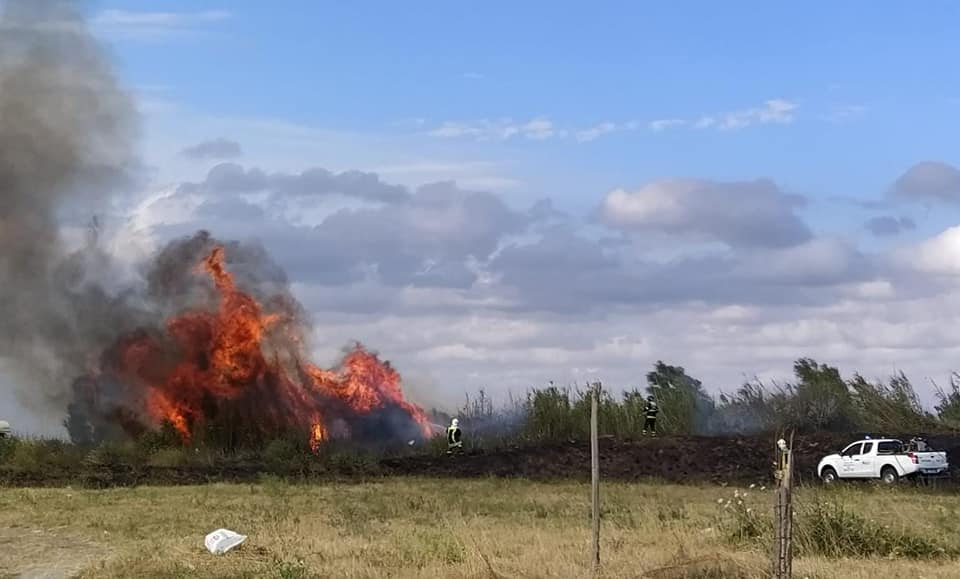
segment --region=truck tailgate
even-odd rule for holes
[[[946,452],[921,452],[913,453],[917,458],[917,466],[920,471],[924,473],[931,473],[943,471],[947,466],[947,461]]]

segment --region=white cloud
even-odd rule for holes
[[[616,124],[611,122],[603,122],[587,129],[576,132],[576,138],[578,142],[586,142],[594,140],[601,136],[611,133],[619,129]]]
[[[674,118],[663,119],[652,121],[649,126],[654,131],[662,131],[668,129],[689,126],[695,129],[739,130],[756,125],[781,124],[791,124],[795,119],[795,115],[798,105],[792,101],[777,98],[765,101],[761,106],[732,111],[700,115],[694,119]]]
[[[93,20],[93,24],[116,26],[147,26],[180,27],[186,25],[206,22],[226,20],[232,16],[229,12],[223,11],[180,12],[139,12],[120,10],[105,10],[97,15]]]
[[[692,179],[666,179],[647,184],[634,191],[616,189],[606,195],[600,206],[600,214],[608,225],[628,231],[659,231],[684,235],[740,246],[781,246],[797,244],[810,238],[810,233],[807,227],[793,211],[798,199],[780,191],[774,183],[768,181],[736,182],[726,183]]]
[[[566,132],[558,130],[550,120],[542,117],[538,117],[525,122],[516,122],[511,119],[489,120],[484,119],[470,122],[446,122],[426,133],[431,136],[442,138],[473,138],[479,140],[508,140],[514,138],[524,138],[532,140],[543,140],[555,137],[564,136]]]
[[[724,130],[735,130],[745,128],[755,124],[788,124],[794,121],[794,112],[797,107],[796,103],[781,99],[773,99],[765,102],[763,106],[725,113],[718,115],[719,119],[716,124],[717,128]]]
[[[864,115],[868,109],[862,105],[841,105],[832,107],[823,117],[824,120],[834,123],[841,123],[851,121]]]
[[[504,141],[516,138],[524,138],[532,140],[541,140],[571,136],[579,143],[589,142],[610,134],[623,131],[636,131],[645,127],[654,133],[687,126],[697,129],[740,130],[754,125],[789,124],[794,121],[797,104],[786,99],[769,99],[760,106],[740,110],[701,116],[695,119],[673,118],[656,119],[645,124],[635,120],[624,122],[604,121],[586,128],[568,131],[557,127],[551,120],[540,117],[524,123],[508,118],[494,120],[484,119],[472,121],[447,121],[425,133],[431,136],[441,138],[467,138],[482,141]]]
[[[685,125],[687,121],[680,119],[660,119],[649,122],[650,129],[656,132],[671,128]]]
[[[900,263],[915,270],[926,273],[946,275],[960,275],[960,226],[953,226],[934,237],[916,245],[898,250],[896,255],[899,259]]]
[[[510,262],[492,263],[485,258],[505,244],[497,224],[512,217],[488,196],[472,199],[448,188],[437,188],[415,203],[382,211],[364,210],[336,211],[311,224],[292,225],[270,212],[253,227],[224,218],[205,221],[194,213],[203,195],[159,193],[133,209],[134,220],[112,246],[126,250],[139,233],[153,233],[174,222],[183,230],[207,225],[222,236],[255,234],[295,281],[293,288],[317,324],[313,342],[318,364],[330,363],[347,341],[358,338],[396,365],[420,403],[458,404],[464,392],[483,387],[503,402],[507,392],[522,395],[530,386],[600,378],[613,389],[639,386],[644,372],[658,359],[684,366],[712,391],[733,389],[748,377],[790,379],[792,361],[804,355],[839,366],[846,376],[858,370],[870,379],[904,369],[922,392],[926,376],[947,376],[959,353],[960,329],[942,322],[960,313],[960,294],[924,283],[932,274],[960,272],[960,228],[948,230],[903,257],[923,267],[875,272],[864,278],[857,271],[858,250],[841,239],[818,237],[786,247],[736,247],[721,257],[698,258],[687,268],[688,254],[655,266],[630,260],[634,247],[625,246],[619,259],[607,259],[599,244],[574,232],[541,232],[539,249],[520,256],[522,248],[509,248]],[[729,189],[712,182],[678,180],[679,185],[656,182],[628,200],[633,220],[671,224],[683,232],[693,227],[724,239],[733,234],[739,207],[763,207],[788,218],[792,201],[769,184],[741,184]],[[379,261],[369,275],[346,280],[325,278],[332,268]],[[733,226],[709,226],[684,215],[700,206],[717,221]],[[472,283],[449,266],[467,262],[481,274]],[[717,216],[714,202],[733,206]],[[420,169],[458,169],[424,163]],[[433,283],[417,281],[436,273]]]
[[[212,10],[189,12],[134,11],[114,9],[100,11],[91,20],[91,25],[95,31],[110,37],[126,40],[155,40],[178,36],[192,35],[198,33],[202,28],[230,19],[233,14],[223,10]]]
[[[712,127],[718,122],[714,117],[710,116],[702,116],[693,124],[694,128],[699,129],[704,129]]]

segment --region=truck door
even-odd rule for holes
[[[865,442],[860,454],[853,457],[853,471],[851,476],[860,478],[875,477],[880,473],[875,472],[877,458],[874,452],[875,442]]]
[[[862,450],[863,443],[859,442],[850,445],[841,452],[841,459],[839,476],[844,477],[855,477],[856,468],[855,465],[858,464],[860,455]]]

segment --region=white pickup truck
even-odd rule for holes
[[[817,470],[819,478],[826,484],[834,483],[838,479],[879,479],[888,484],[894,484],[901,478],[915,475],[932,476],[946,474],[948,467],[946,452],[938,451],[906,452],[903,443],[897,439],[871,439],[867,438],[850,444],[840,452],[828,455],[820,461]]]

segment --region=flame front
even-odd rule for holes
[[[212,278],[218,299],[217,311],[189,310],[169,319],[163,331],[153,334],[143,332],[121,338],[115,346],[116,353],[102,372],[142,393],[142,411],[155,427],[169,421],[185,443],[208,422],[228,423],[239,432],[255,435],[261,440],[293,430],[303,432],[314,450],[334,435],[351,437],[352,427],[379,413],[399,411],[422,436],[430,436],[430,425],[423,409],[405,400],[398,371],[358,344],[348,352],[337,368],[326,370],[304,361],[303,338],[295,322],[279,314],[267,314],[252,296],[240,290],[225,266],[225,249],[217,245],[201,262],[200,269]]]

